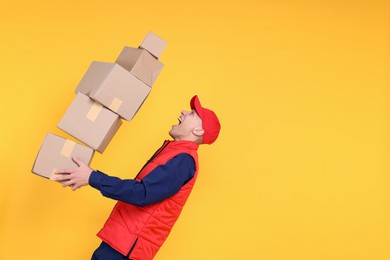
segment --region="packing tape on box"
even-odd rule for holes
[[[113,112],[117,112],[121,106],[123,102],[123,101],[117,98],[114,98],[111,103],[109,107],[109,109],[113,111]]]
[[[86,116],[90,121],[94,122],[98,116],[103,107],[102,105],[96,102],[91,106],[91,107]]]
[[[61,150],[60,154],[66,157],[70,158],[71,155],[74,148],[76,144],[75,142],[70,140],[66,140]]]

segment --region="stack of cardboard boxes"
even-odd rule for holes
[[[122,119],[129,121],[133,118],[149,94],[153,85],[164,66],[158,59],[167,43],[150,31],[138,48],[124,47],[117,59],[114,63],[101,62],[93,61],[75,90],[76,96],[59,123],[58,127],[86,145],[75,142],[50,133],[46,137],[34,162],[32,172],[43,177],[52,178],[55,169],[73,169],[78,167],[71,157],[76,157],[85,163],[89,165],[95,151],[103,153],[122,123]]]

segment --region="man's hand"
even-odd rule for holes
[[[61,182],[63,187],[71,186],[72,190],[74,191],[79,188],[80,188],[89,184],[89,178],[93,170],[90,168],[85,164],[78,159],[74,157],[72,159],[77,163],[79,167],[75,169],[63,169],[55,171],[54,174],[59,176],[54,178],[54,181],[59,182]]]

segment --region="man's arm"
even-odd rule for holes
[[[161,165],[157,167],[140,181],[134,180],[121,180],[120,178],[109,176],[101,172],[97,171],[92,172],[89,182],[91,186],[99,190],[103,196],[139,206],[146,206],[163,200],[173,195],[180,190],[180,188],[194,176],[195,170],[195,166],[193,158],[187,154],[180,154],[168,161],[165,165]]]
[[[183,153],[176,156],[163,165],[157,167],[140,181],[134,180],[125,180],[115,177],[109,176],[99,171],[91,171],[88,176],[89,185],[101,191],[104,196],[110,198],[139,206],[144,206],[161,201],[173,195],[180,190],[180,188],[194,176],[195,170],[195,164],[193,158],[188,154]],[[64,180],[73,174],[72,173],[68,176],[58,177],[56,181],[62,182],[64,187],[75,183],[71,180],[64,182]],[[73,186],[72,190],[83,186]],[[72,175],[75,175],[75,179],[78,174],[77,171]],[[83,179],[78,177],[77,177],[77,179]]]

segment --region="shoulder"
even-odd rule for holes
[[[190,154],[186,153],[182,153],[178,154],[171,159],[173,159],[179,161],[183,161],[194,162],[194,159]]]
[[[188,168],[194,169],[196,164],[195,165],[195,160],[190,154],[186,153],[180,153],[175,156],[168,161],[167,164],[169,164],[181,167],[181,168],[185,168],[190,167]]]

